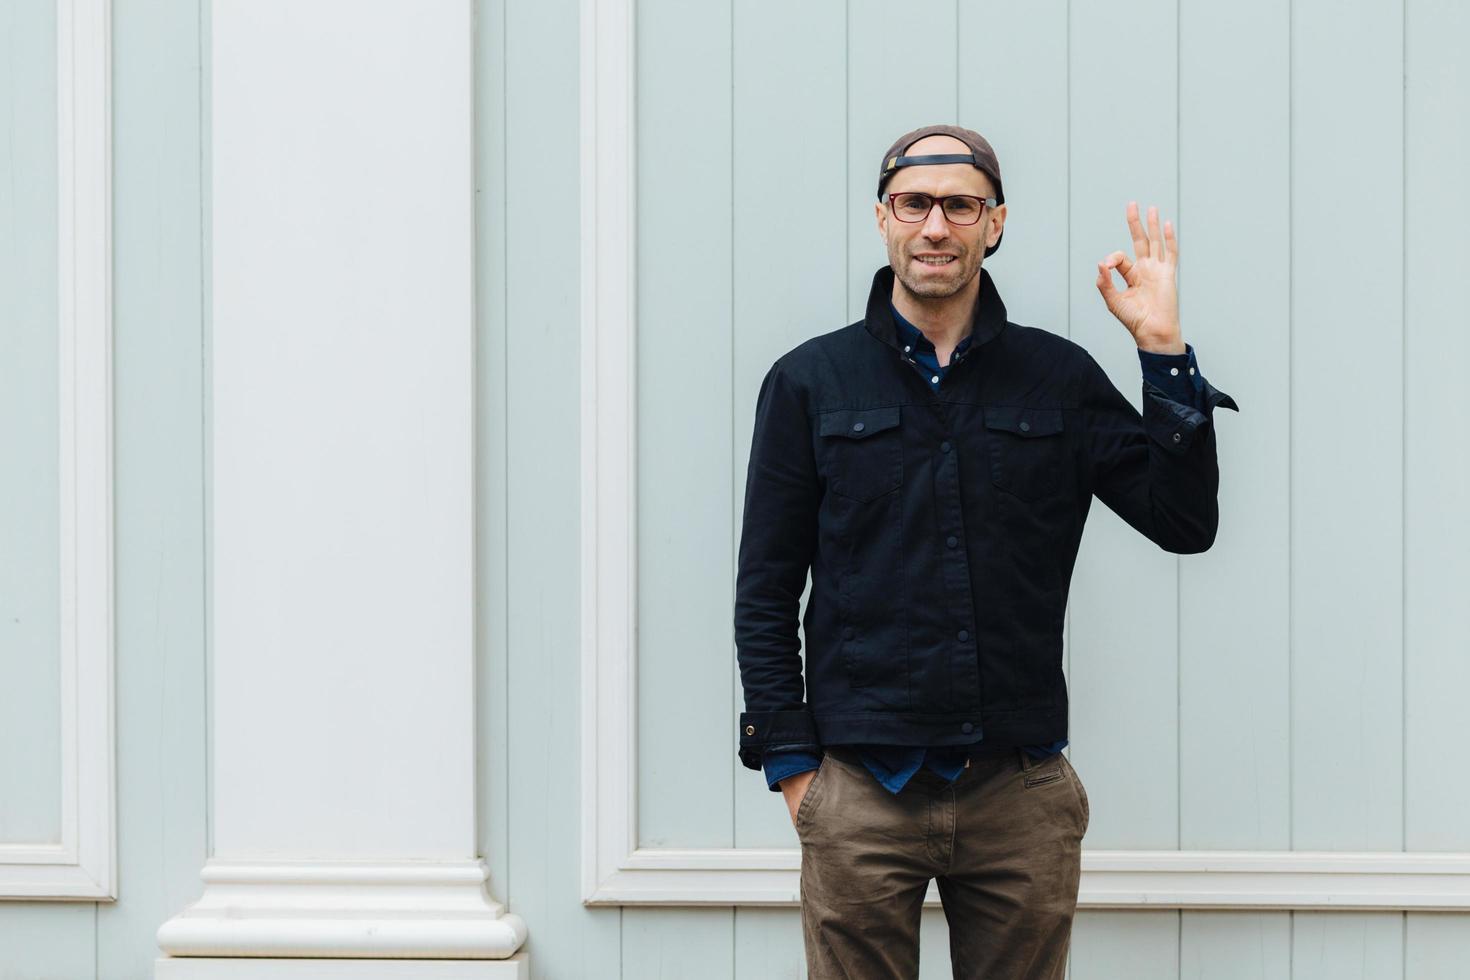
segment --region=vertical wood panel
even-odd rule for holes
[[[1470,312],[1463,286],[1470,250],[1465,221],[1470,205],[1470,69],[1464,57],[1464,38],[1470,35],[1470,6],[1453,0],[1410,0],[1406,13],[1405,226],[1405,537],[1406,811],[1405,846],[1411,850],[1470,850],[1470,782],[1447,775],[1445,763],[1462,743],[1465,692],[1470,689],[1470,605],[1465,595],[1470,573],[1470,406],[1456,380],[1470,361]]]
[[[1403,912],[1298,912],[1293,914],[1292,949],[1292,980],[1405,980],[1403,969]],[[1408,980],[1421,980],[1416,976]]]
[[[1463,980],[1470,957],[1470,924],[1465,913],[1410,913],[1405,916],[1405,955],[1403,975],[1410,980]]]
[[[848,210],[844,180],[847,141],[845,117],[843,3],[832,0],[794,5],[762,0],[735,4],[733,60],[734,90],[734,332],[731,350],[733,393],[732,539],[738,541],[756,398],[762,378],[777,358],[806,339],[843,326]],[[795,847],[797,840],[781,795],[768,789],[762,776],[735,763],[736,847]],[[799,217],[778,216],[766,206],[779,189],[783,198],[805,202]],[[728,647],[737,703],[744,703],[732,643]],[[732,723],[721,750],[734,760],[738,736]]]
[[[1178,911],[1080,910],[1075,919],[1069,964],[1069,980],[1179,980],[1178,941],[1180,922]]]
[[[638,835],[641,846],[731,846],[732,767],[741,768],[733,750],[737,717],[729,708],[738,690],[731,667],[731,601],[735,560],[728,519],[732,511],[732,249],[731,14],[729,3],[688,4],[678,0],[642,0],[637,9],[637,447],[638,700]],[[705,746],[723,746],[712,766]]]
[[[1457,217],[1470,213],[1470,118],[1470,71],[1463,57],[1461,39],[1470,34],[1470,8],[1453,0],[1409,0],[1405,14],[1405,416],[1406,501],[1405,554],[1406,760],[1406,850],[1470,850],[1470,831],[1463,816],[1470,810],[1470,788],[1463,779],[1446,777],[1444,758],[1453,758],[1462,732],[1463,692],[1470,687],[1470,608],[1464,601],[1464,584],[1470,580],[1470,465],[1464,433],[1470,430],[1470,407],[1446,379],[1448,368],[1470,361],[1470,318],[1459,283],[1470,260],[1470,244]],[[1470,960],[1470,914],[1407,914],[1404,975],[1412,980],[1459,980]]]
[[[579,160],[579,5],[577,0],[507,0],[505,23],[506,147],[506,320],[510,357],[505,385],[508,523],[508,765],[510,846],[506,879],[495,895],[526,921],[529,934],[524,946],[535,977],[600,977],[616,971],[621,955],[621,909],[583,907],[579,899],[579,731],[579,556],[580,460],[578,443],[580,392],[576,355],[580,327],[577,263]]]
[[[1181,846],[1188,848],[1288,848],[1290,831],[1288,574],[1290,444],[1285,437],[1290,410],[1290,261],[1289,6],[1268,0],[1224,4],[1184,0],[1180,13],[1180,128],[1179,289],[1184,337],[1195,346],[1201,373],[1240,402],[1243,411],[1216,410],[1220,524],[1215,544],[1207,554],[1181,558],[1180,672]]]
[[[208,5],[113,6],[113,157],[115,585],[118,901],[68,913],[89,924],[88,936],[72,950],[45,938],[30,938],[65,957],[86,957],[86,973],[63,969],[39,976],[94,976],[106,980],[152,977],[158,926],[200,895],[200,870],[209,852],[207,674],[208,454],[202,430],[209,407],[206,373],[210,349],[205,312],[209,288],[208,139]]]
[[[62,615],[61,569],[61,400],[59,351],[57,22],[53,3],[9,4],[0,20],[0,42],[7,54],[5,74],[0,75],[0,103],[6,110],[0,129],[0,375],[0,571],[0,845],[58,843],[62,840]]]
[[[807,973],[801,918],[798,910],[751,907],[737,910],[732,980],[805,980]]]
[[[845,152],[827,165],[830,169],[845,160],[849,230],[847,238],[848,272],[846,317],[835,310],[828,315],[834,327],[863,318],[874,272],[888,263],[887,252],[876,226],[877,182],[882,155],[900,135],[926,125],[955,123],[956,111],[956,0],[912,0],[900,6],[878,0],[852,0],[847,6],[846,84],[847,88],[847,139]]]
[[[1086,843],[1093,848],[1173,848],[1178,843],[1178,557],[1163,551],[1095,500],[1085,530],[1071,591],[1071,690],[1078,692],[1071,705],[1071,729],[1086,733],[1072,754],[1088,772],[1093,814]],[[1141,375],[1136,345],[1126,328],[1108,310],[1095,285],[1097,263],[1115,249],[1133,255],[1125,214],[1128,200],[1138,200],[1143,220],[1150,203],[1159,206],[1160,220],[1177,218],[1177,161],[1176,10],[1172,0],[1147,0],[1129,5],[1127,15],[1108,5],[1072,4],[1070,16],[1070,337],[1088,350],[1137,409],[1141,403]]]
[[[82,980],[102,975],[96,969],[97,907],[91,903],[32,902],[2,902],[0,906],[0,977],[4,980]],[[137,973],[140,977],[152,974]]]
[[[734,959],[731,955],[731,910],[723,908],[653,908],[626,909],[623,913],[623,949],[620,976],[629,980],[636,978],[698,978],[702,980],[734,980]],[[590,978],[614,975],[611,963],[585,975]]]
[[[1291,914],[1287,912],[1183,911],[1180,938],[1180,980],[1291,980],[1290,957]]]
[[[1403,516],[1402,11],[1399,3],[1298,0],[1292,10],[1292,153],[1291,526],[1293,847],[1304,849],[1397,849],[1403,844],[1402,529]]]
[[[960,0],[958,16],[962,53],[958,66],[958,122],[984,135],[997,152],[1006,199],[1006,224],[1000,248],[983,262],[994,278],[1011,320],[1065,336],[1068,332],[1069,285],[1090,274],[1085,267],[1071,267],[1068,251],[1068,127],[1067,0],[1041,0],[1023,5],[992,0]]]

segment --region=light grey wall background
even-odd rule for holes
[[[7,107],[7,125],[0,129],[0,156],[10,179],[0,183],[0,361],[0,458],[5,461],[0,487],[0,712],[0,841],[61,841],[60,572],[58,282],[56,27],[51,5],[33,1],[9,5],[0,16],[0,44],[4,45],[8,70],[0,76],[0,103]],[[8,787],[25,787],[24,793],[6,791]]]
[[[117,903],[0,901],[0,979],[151,978],[155,928],[198,894],[207,833],[205,804],[204,361],[203,93],[200,4],[121,1],[113,4],[113,194],[116,717],[120,897]],[[58,824],[57,748],[56,551],[56,4],[43,0],[0,3],[0,140],[8,145],[0,161],[0,438],[6,450],[0,480],[0,742],[0,843],[54,835]]]
[[[1470,346],[1459,274],[1470,258],[1460,216],[1470,212],[1470,77],[1457,51],[1470,17],[1454,0],[1069,3],[649,1],[638,3],[640,840],[649,846],[796,846],[780,798],[734,758],[740,694],[728,626],[745,457],[759,376],[788,347],[857,318],[882,252],[871,221],[876,158],[900,131],[951,120],[985,132],[1000,153],[1010,212],[1003,249],[987,262],[1013,317],[1084,344],[1137,404],[1137,356],[1092,286],[1096,260],[1127,243],[1125,202],[1156,203],[1179,227],[1183,325],[1206,377],[1239,400],[1242,413],[1220,412],[1221,535],[1206,555],[1165,555],[1097,506],[1080,557],[1066,623],[1074,760],[1092,799],[1087,847],[1470,851],[1458,702],[1470,678],[1468,409],[1456,383]],[[527,920],[536,977],[800,977],[803,948],[795,909],[584,909],[578,894],[577,0],[481,0],[476,4],[480,359],[482,838],[496,896]],[[196,897],[207,847],[207,723],[208,3],[115,3],[114,70],[119,903],[0,903],[0,979],[150,977],[156,926]],[[44,563],[54,560],[54,163],[54,23],[50,5],[30,0],[0,12],[7,62],[0,207],[4,289],[0,517],[0,839],[29,839],[55,826],[54,635]],[[1081,911],[1074,938],[1072,978],[1452,978],[1470,951],[1470,919],[1460,914]],[[925,912],[923,976],[948,976],[944,918]],[[776,189],[806,202],[798,218],[777,219],[762,205]]]
[[[727,630],[754,393],[769,362],[797,342],[860,318],[873,271],[885,261],[871,213],[878,157],[897,134],[928,122],[955,121],[983,131],[999,149],[1010,212],[1004,247],[988,262],[1013,319],[1072,337],[1090,350],[1137,405],[1140,379],[1133,342],[1096,295],[1095,262],[1128,243],[1126,202],[1155,203],[1180,229],[1183,327],[1207,377],[1240,401],[1242,413],[1219,412],[1223,531],[1205,556],[1166,555],[1097,506],[1079,560],[1067,624],[1073,759],[1090,788],[1094,816],[1085,846],[1096,849],[1467,850],[1466,791],[1444,758],[1462,745],[1453,695],[1467,680],[1470,615],[1452,583],[1468,583],[1466,412],[1435,375],[1468,352],[1454,270],[1470,253],[1456,222],[1435,222],[1435,208],[1458,214],[1470,148],[1470,79],[1444,40],[1466,26],[1464,11],[1448,3],[1033,3],[642,3],[638,5],[639,599],[639,839],[646,846],[794,846],[782,801],[730,757],[741,696]],[[1467,918],[1433,914],[1184,912],[1082,912],[1075,937],[1072,977],[1451,977],[1470,947]],[[625,975],[709,974],[709,950],[732,949],[718,976],[799,975],[799,923],[785,912],[627,909],[622,950]],[[947,976],[943,915],[925,911],[925,976]],[[794,216],[773,216],[768,200],[801,201]]]

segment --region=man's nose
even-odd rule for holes
[[[948,236],[949,228],[942,206],[939,202],[935,202],[926,218],[922,231],[926,237],[940,239]]]

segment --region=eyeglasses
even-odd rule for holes
[[[926,220],[935,203],[939,203],[946,219],[954,225],[973,225],[981,218],[984,206],[996,207],[996,198],[985,198],[969,195],[954,195],[939,197],[920,192],[902,192],[888,194],[890,209],[896,219],[903,222],[912,223]]]

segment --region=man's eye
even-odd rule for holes
[[[966,215],[973,212],[974,206],[969,202],[956,200],[947,202],[946,207],[947,211],[953,214]]]

